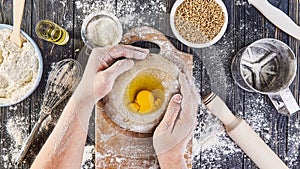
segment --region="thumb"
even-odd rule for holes
[[[121,74],[127,71],[132,68],[134,64],[133,60],[127,59],[122,59],[124,60],[120,60],[116,62],[111,66],[104,71],[103,73],[109,77],[112,81],[116,81],[114,80]]]
[[[166,112],[163,119],[160,124],[159,126],[165,126],[165,129],[170,129],[172,128],[177,117],[179,113],[181,106],[181,98],[182,98],[180,94],[175,94],[171,99],[171,100],[169,104]]]

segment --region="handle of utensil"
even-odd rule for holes
[[[27,153],[30,147],[30,146],[34,140],[36,134],[39,130],[40,127],[42,123],[48,115],[49,114],[41,113],[41,115],[39,119],[38,120],[38,121],[34,126],[30,134],[27,138],[21,149],[21,150],[17,158],[17,164],[21,164]]]
[[[20,32],[21,23],[22,17],[23,19],[23,14],[25,2],[25,0],[13,0],[13,7],[14,5],[13,10],[13,32]]]
[[[288,168],[280,159],[268,146],[254,131],[245,121],[233,115],[222,99],[213,93],[212,93],[202,100],[209,111],[222,121],[229,135],[235,142],[253,161],[259,168],[264,169],[283,169]]]
[[[289,16],[279,9],[270,4],[267,0],[248,0],[249,4],[253,5],[254,6],[270,21],[280,29],[297,39],[300,40],[300,28]]]
[[[299,106],[292,93],[289,88],[288,88],[273,94],[268,94],[268,95],[274,106],[280,114],[281,113],[287,115],[291,115],[295,113],[300,110]]]

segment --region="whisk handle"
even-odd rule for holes
[[[36,134],[39,130],[40,127],[42,123],[49,114],[47,114],[42,112],[41,111],[40,116],[37,122],[34,126],[30,134],[27,138],[24,144],[23,145],[19,155],[18,154],[17,163],[18,165],[21,164],[28,151],[30,147],[30,146],[34,140]]]

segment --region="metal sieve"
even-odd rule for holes
[[[241,88],[247,91],[252,92],[256,92],[268,95],[278,112],[287,115],[292,114],[299,110],[299,107],[290,90],[289,87],[295,78],[297,66],[296,58],[292,50],[284,43],[278,40],[274,39],[267,38],[259,40],[240,50],[235,56],[232,63],[231,68],[232,74],[235,81]]]

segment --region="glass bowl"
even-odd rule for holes
[[[92,49],[98,47],[103,47],[96,44],[88,37],[88,31],[87,31],[89,24],[100,19],[104,18],[108,18],[112,20],[115,25],[116,23],[117,29],[117,35],[110,45],[112,46],[118,44],[121,40],[123,31],[122,28],[121,24],[118,19],[117,17],[112,14],[101,11],[102,12],[94,13],[93,13],[87,16],[84,20],[81,30],[81,36],[83,41],[88,48]]]

